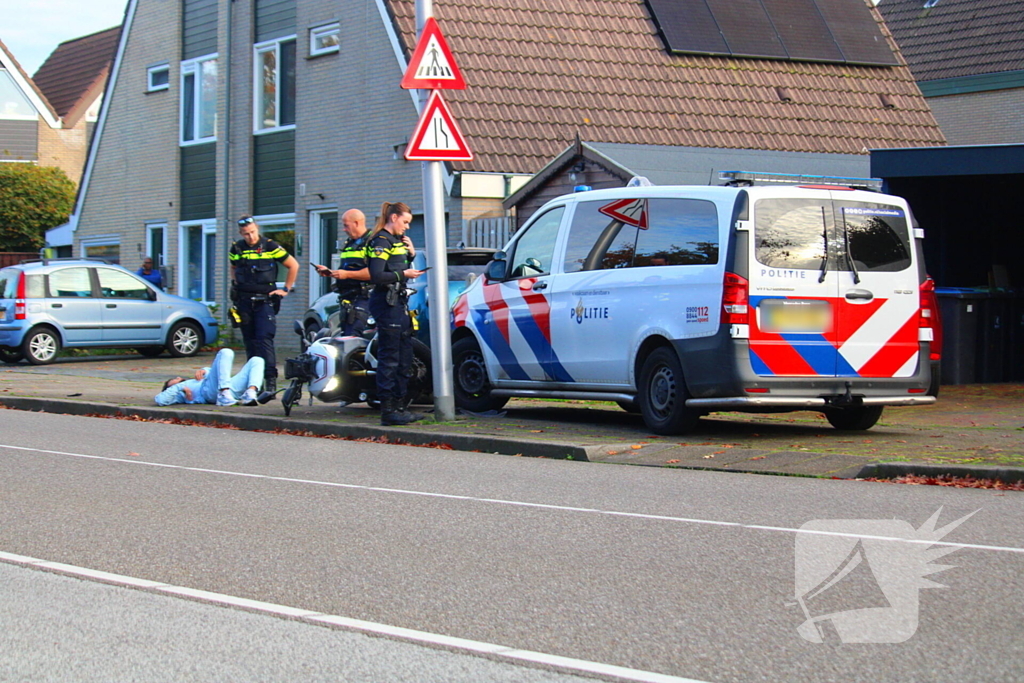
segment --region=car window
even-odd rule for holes
[[[832,212],[828,202],[809,199],[761,199],[756,204],[755,237],[755,255],[758,262],[769,267],[801,269],[820,269],[827,255],[826,242],[826,214]]]
[[[631,267],[636,246],[637,228],[607,214],[610,207],[620,204],[625,200],[618,200],[614,202],[601,201],[578,202],[573,218],[563,265],[566,273],[588,270]]]
[[[99,281],[101,296],[105,298],[139,299],[144,300],[149,300],[149,289],[142,281],[128,273],[107,268],[98,268],[97,273]]]
[[[511,277],[516,278],[536,276],[550,272],[554,249],[565,206],[560,206],[546,212],[525,228],[526,232],[519,236],[513,247]]]
[[[878,204],[843,202],[838,206],[847,237],[850,254],[858,270],[888,272],[904,270],[911,265],[909,238],[905,212],[897,207]]]
[[[14,268],[4,268],[0,270],[0,298],[7,299],[11,299],[15,298],[20,275],[22,270]]]
[[[49,276],[49,287],[50,295],[54,297],[92,297],[92,290],[88,267],[71,267],[53,271]]]

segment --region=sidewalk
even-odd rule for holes
[[[243,429],[284,430],[350,438],[384,438],[416,445],[433,445],[471,451],[628,464],[846,478],[891,477],[906,474],[947,474],[1014,481],[1024,480],[1024,384],[946,386],[933,406],[887,408],[878,426],[865,432],[841,432],[832,428],[818,413],[805,412],[771,415],[717,413],[703,419],[696,432],[680,437],[658,437],[647,432],[641,418],[605,402],[512,399],[501,414],[492,417],[462,416],[452,423],[421,422],[405,427],[380,427],[378,413],[362,404],[341,408],[336,404],[308,403],[308,391],[287,418],[278,400],[256,407],[174,406],[159,408],[152,401],[164,380],[175,375],[190,376],[195,368],[211,363],[212,353],[189,359],[161,358],[149,359],[131,355],[63,359],[50,366],[0,365],[0,404],[8,408],[75,414],[127,414],[152,419],[178,419],[229,424]]]

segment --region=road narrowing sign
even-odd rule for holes
[[[648,221],[648,204],[646,199],[621,199],[599,207],[599,212],[625,224],[634,226],[640,229],[647,230],[649,226]]]
[[[466,84],[435,19],[431,17],[425,21],[422,32],[400,86],[405,89],[465,89]]]
[[[429,99],[405,152],[405,159],[410,160],[433,161],[469,161],[473,159],[473,155],[444,100],[438,91],[433,91]]]

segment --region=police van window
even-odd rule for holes
[[[755,241],[755,255],[758,262],[770,267],[804,269],[820,269],[827,254],[826,245],[826,212],[830,213],[831,209],[826,202],[804,199],[763,199],[756,202]]]
[[[529,277],[549,273],[551,269],[553,253],[558,232],[564,210],[564,205],[548,211],[539,217],[526,228],[526,232],[517,239],[510,262],[512,263],[511,278]]]
[[[633,266],[638,267],[665,265],[704,265],[717,263],[719,258],[718,215],[714,203],[708,201],[687,199],[652,198],[647,202],[648,228],[638,230]]]
[[[149,300],[149,289],[138,278],[127,273],[106,268],[97,268],[101,295],[105,298],[115,298]]]
[[[568,273],[588,270],[631,267],[636,244],[637,228],[608,215],[608,211],[614,212],[609,206],[623,201],[609,202],[605,200],[596,202],[581,202],[577,205],[570,230],[564,261],[564,272]]]
[[[52,297],[92,297],[92,290],[88,268],[82,267],[73,267],[55,271],[49,275],[49,288]]]
[[[911,264],[908,229],[905,212],[898,207],[869,203],[858,203],[842,202],[837,205],[841,225],[845,227],[850,254],[858,271],[869,271],[892,272],[907,269]]]

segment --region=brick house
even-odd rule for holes
[[[1024,5],[1014,0],[882,0],[878,7],[898,43],[917,82],[950,145],[982,145],[1024,143]]]
[[[98,249],[117,252],[122,263],[131,268],[147,253],[172,270],[172,291],[212,303],[226,302],[226,249],[237,237],[235,217],[252,212],[265,231],[287,245],[301,261],[328,262],[335,247],[339,212],[355,205],[372,218],[383,201],[406,201],[417,214],[422,210],[421,164],[404,161],[403,150],[418,119],[416,94],[398,86],[415,43],[414,0],[179,0],[129,0],[122,40],[73,219],[75,254]],[[941,132],[875,9],[857,0],[804,0],[856,11],[861,23],[839,40],[852,55],[861,47],[865,56],[851,59],[814,38],[815,61],[796,61],[777,51],[785,36],[768,45],[724,53],[720,47],[673,45],[672,20],[661,0],[488,0],[436,0],[434,12],[469,86],[445,95],[476,159],[444,166],[448,244],[472,240],[474,226],[509,222],[503,202],[578,137],[595,143],[802,154],[867,167],[868,148],[944,145]],[[283,321],[296,316],[324,290],[304,274],[281,312]],[[725,1],[700,1],[724,22],[736,14]]]

